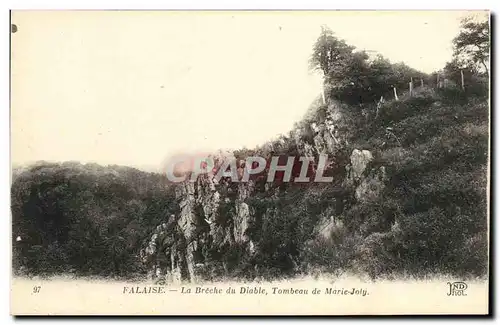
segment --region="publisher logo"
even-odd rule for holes
[[[467,294],[465,292],[468,287],[468,285],[464,282],[448,282],[449,290],[450,291],[446,294],[449,296],[466,296]]]

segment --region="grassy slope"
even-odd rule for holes
[[[360,203],[352,199],[352,189],[341,188],[343,165],[335,183],[329,184],[304,184],[300,186],[283,186],[279,191],[257,192],[247,202],[256,216],[250,235],[257,247],[257,254],[251,257],[235,248],[233,275],[252,277],[263,275],[276,276],[304,271],[367,273],[372,276],[408,275],[416,277],[431,273],[480,276],[485,274],[487,266],[487,220],[486,215],[487,197],[488,105],[484,99],[466,98],[459,92],[449,91],[438,93],[428,89],[411,98],[402,95],[401,100],[386,103],[375,120],[373,115],[368,121],[353,108],[346,120],[352,134],[344,154],[348,156],[353,149],[368,149],[375,157],[371,167],[386,166],[389,181],[382,196],[376,202]],[[38,270],[60,272],[70,267],[80,268],[86,275],[108,275],[120,270],[123,276],[130,276],[142,268],[137,256],[142,241],[150,235],[150,229],[175,212],[171,188],[166,190],[160,176],[122,167],[106,167],[67,163],[44,165],[16,172],[12,192],[14,233],[24,233],[48,255],[43,255],[27,246],[14,251],[26,257],[32,271]],[[343,224],[332,229],[329,240],[317,235],[317,225],[335,214]],[[281,153],[297,154],[294,141],[288,139]],[[78,227],[72,218],[87,222],[91,227]],[[68,229],[68,234],[61,233],[60,222]],[[317,118],[313,112],[309,112],[308,120]],[[26,220],[28,211],[36,220]],[[70,210],[81,211],[73,215]]]
[[[466,98],[460,92],[451,90],[437,93],[428,89],[412,98],[405,98],[385,104],[377,118],[361,127],[351,146],[372,151],[375,158],[372,166],[385,165],[389,178],[389,183],[380,199],[371,203],[356,203],[346,209],[342,215],[344,226],[334,230],[331,240],[317,240],[305,249],[307,258],[318,264],[322,270],[335,271],[352,268],[356,272],[366,272],[373,276],[384,274],[408,274],[416,276],[434,272],[467,276],[485,275],[487,267],[487,199],[488,105],[484,99]]]

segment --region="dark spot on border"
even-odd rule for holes
[[[18,29],[17,26],[18,25],[12,24],[11,25],[11,31],[12,33],[16,33]]]

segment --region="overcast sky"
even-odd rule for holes
[[[312,101],[321,93],[321,78],[308,70],[308,60],[321,25],[327,25],[340,37],[360,49],[377,51],[394,62],[402,61],[419,70],[429,72],[442,68],[451,56],[451,40],[458,33],[459,19],[465,12],[221,12],[189,13],[175,12],[14,12],[11,20],[19,29],[12,37],[12,100],[11,105],[12,163],[24,163],[38,160],[59,161],[73,160],[150,167],[159,166],[166,155],[181,151],[211,150],[222,148],[252,147],[287,131],[301,118]]]

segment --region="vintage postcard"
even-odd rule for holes
[[[11,11],[11,209],[12,237],[11,314],[22,315],[435,315],[489,314],[490,58],[490,12],[482,11],[21,11]]]

